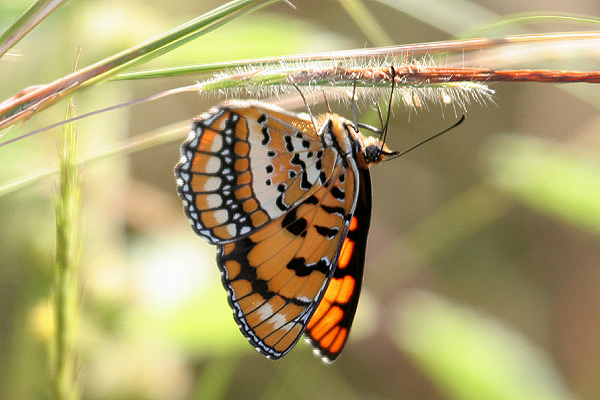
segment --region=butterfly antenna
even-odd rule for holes
[[[305,105],[311,120],[315,133],[318,133],[316,122],[314,115],[313,115],[310,107],[303,93],[295,82],[293,82],[293,85],[299,93]]]
[[[353,82],[353,87],[351,101],[351,108],[353,113],[354,125],[356,132],[358,132],[359,126],[357,117],[356,104],[355,100],[356,90],[356,78]]]
[[[387,161],[396,158],[400,157],[412,151],[426,143],[432,140],[453,129],[462,123],[465,119],[465,115],[461,115],[463,116],[458,121],[448,128],[430,137],[402,152],[396,152],[390,157],[385,160]]]
[[[381,141],[385,143],[385,141],[387,134],[389,123],[390,118],[392,110],[392,105],[394,93],[396,72],[394,66],[390,66],[391,82],[391,88],[389,100],[388,105],[387,115],[385,123],[382,127]],[[380,120],[381,118],[381,111],[380,113]]]
[[[374,102],[376,109],[377,109],[380,122],[380,125],[383,129],[384,125],[384,121],[382,112],[379,103],[375,102]],[[380,134],[380,137],[383,133],[383,131],[382,130],[378,130],[378,132],[375,132]],[[380,138],[381,140],[381,137]]]

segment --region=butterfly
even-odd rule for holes
[[[185,212],[197,234],[218,248],[217,261],[237,325],[250,343],[261,353],[271,359],[278,359],[288,353],[303,333],[324,361],[333,362],[345,346],[357,307],[361,286],[371,211],[371,185],[369,166],[397,153],[391,151],[378,138],[362,136],[356,123],[330,112],[313,119],[305,114],[296,114],[259,101],[229,100],[195,118],[189,136],[181,147],[181,158],[175,169],[179,195],[183,202]]]

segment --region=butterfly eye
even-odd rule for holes
[[[377,143],[371,143],[367,145],[364,149],[364,155],[366,162],[371,163],[373,163],[381,160],[382,148],[382,147],[379,142],[375,142]]]

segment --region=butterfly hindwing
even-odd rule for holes
[[[184,202],[186,213],[195,231],[212,244],[224,244],[249,234],[278,218],[330,178],[336,161],[337,153],[333,148],[325,148],[309,119],[260,102],[228,101],[195,119],[189,137],[181,147],[181,159],[176,168],[179,194]]]
[[[276,359],[286,354],[298,340],[315,309],[331,276],[340,248],[340,244],[347,233],[357,193],[358,179],[355,168],[346,168],[338,164],[331,179],[298,205],[266,226],[242,239],[221,246],[218,258],[218,263],[222,271],[223,282],[228,291],[229,301],[234,311],[234,316],[241,330],[255,348],[270,358]]]
[[[360,186],[356,208],[350,224],[348,233],[342,245],[334,273],[322,298],[317,308],[306,327],[306,333],[308,340],[325,361],[332,362],[339,356],[346,342],[354,317],[357,308],[362,282],[365,258],[367,237],[369,229],[371,213],[371,185],[369,169],[360,169]]]

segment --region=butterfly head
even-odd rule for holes
[[[359,165],[362,167],[367,167],[373,164],[383,161],[386,157],[391,156],[398,154],[398,152],[389,150],[389,149],[382,141],[375,137],[369,136],[371,137],[364,137],[362,141],[361,151],[360,151],[358,159]]]

